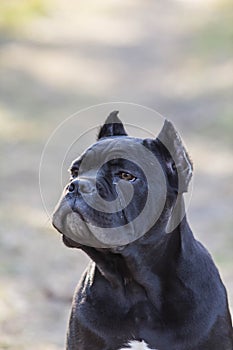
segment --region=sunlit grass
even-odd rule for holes
[[[0,28],[8,30],[13,30],[18,28],[36,16],[41,15],[46,15],[46,4],[45,0],[1,0],[0,5]]]
[[[21,120],[16,118],[14,114],[12,115],[8,113],[5,109],[0,106],[0,137],[1,141],[5,141],[10,142],[15,140],[20,141],[36,141],[42,137],[44,131],[46,132],[45,128],[41,128],[40,120],[32,120],[34,119],[26,120]]]
[[[232,135],[233,133],[233,112],[225,112],[217,118],[213,120],[210,120],[210,121],[201,127],[200,132],[200,136],[205,137],[210,137],[213,141],[213,139],[217,141],[221,142],[221,146],[230,147],[232,147],[233,143]]]
[[[211,14],[207,21],[202,27],[197,35],[197,46],[199,49],[199,54],[203,54],[209,57],[216,54],[220,56],[227,53],[231,54],[233,51],[233,1],[220,1],[216,6],[214,10]]]

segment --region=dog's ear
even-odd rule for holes
[[[163,127],[157,138],[168,150],[172,158],[174,166],[177,170],[179,183],[178,186],[178,193],[188,192],[188,186],[192,176],[193,169],[193,165],[191,160],[182,142],[181,138],[170,121],[165,120]]]
[[[98,134],[97,139],[98,140],[105,137],[118,136],[127,136],[127,134],[121,121],[118,117],[118,115],[119,111],[114,111],[110,113],[110,114],[107,118],[104,124],[100,129]]]

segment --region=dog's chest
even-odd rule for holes
[[[160,350],[158,349],[153,349],[149,348],[147,344],[143,341],[141,342],[137,341],[133,341],[131,342],[126,346],[130,346],[126,348],[122,348],[118,350],[131,350],[129,349],[134,350]]]

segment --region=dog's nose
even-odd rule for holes
[[[89,193],[94,192],[94,187],[92,183],[87,179],[74,179],[69,185],[67,189],[70,193],[76,192],[85,193]]]

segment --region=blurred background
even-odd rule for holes
[[[45,144],[55,128],[69,116],[79,110],[101,102],[118,101],[132,102],[153,108],[174,122],[186,144],[195,166],[195,174],[192,199],[189,209],[189,220],[197,238],[202,241],[214,257],[227,288],[232,310],[233,304],[233,222],[232,209],[233,189],[232,185],[233,161],[233,1],[195,0],[136,0],[132,1],[100,0],[85,1],[71,0],[0,0],[0,182],[1,186],[0,203],[0,349],[23,350],[60,350],[64,348],[64,342],[72,295],[76,284],[88,261],[87,257],[80,251],[74,251],[63,246],[60,237],[53,229],[41,201],[38,178],[41,155]],[[42,185],[54,205],[61,193],[61,188],[53,185],[53,180],[61,175],[54,170],[58,153],[70,137],[67,131],[50,150],[43,172],[48,181]],[[80,117],[76,122],[77,132],[97,123],[95,119]],[[136,117],[135,124],[142,125],[143,116]],[[153,128],[153,119],[143,126],[149,129]]]

